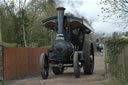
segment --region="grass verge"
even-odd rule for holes
[[[113,81],[109,82],[106,82],[102,85],[126,85],[128,83],[126,81],[122,80],[118,81],[114,82],[115,81],[111,82]]]

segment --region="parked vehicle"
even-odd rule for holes
[[[96,39],[96,43],[97,51],[102,52],[104,47],[104,45],[105,44],[101,43],[100,39]]]
[[[102,52],[104,45],[103,43],[99,43],[97,47],[97,50],[100,52]]]

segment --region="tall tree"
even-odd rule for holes
[[[41,26],[41,22],[42,20],[51,16],[55,16],[56,14],[55,4],[53,0],[29,0],[29,3],[26,3],[26,0],[2,0],[2,3],[0,3],[0,8],[2,11],[0,10],[0,16],[2,16],[0,20],[3,20],[1,21],[0,22],[1,27],[2,31],[2,37],[4,42],[11,43],[17,43],[19,47],[20,46],[25,47],[29,47],[33,45],[30,45],[34,42],[44,44],[39,41],[43,39],[48,40],[49,43],[50,41],[50,31],[42,28],[45,28]]]
[[[0,42],[2,42],[2,29],[1,31],[2,27],[2,10],[0,6]]]

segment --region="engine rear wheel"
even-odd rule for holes
[[[40,57],[40,72],[43,79],[47,79],[49,74],[49,70],[48,57],[47,58],[46,54],[42,53]]]
[[[94,70],[94,51],[93,44],[90,43],[92,42],[86,41],[84,43],[83,56],[84,60],[83,61],[83,66],[84,74],[92,74]]]
[[[75,77],[78,78],[80,77],[80,68],[79,63],[78,52],[76,52],[75,51],[73,60],[74,68]]]
[[[52,69],[53,73],[57,75],[62,74],[63,74],[64,70],[64,68],[54,67],[52,67]]]

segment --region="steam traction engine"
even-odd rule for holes
[[[49,74],[49,63],[52,68],[53,73],[57,75],[62,74],[63,74],[65,66],[66,67],[74,67],[74,73],[76,78],[80,77],[80,68],[83,67],[84,74],[92,74],[94,69],[94,52],[93,43],[92,43],[89,41],[85,40],[85,34],[89,34],[91,31],[91,27],[86,23],[84,23],[82,19],[70,16],[64,16],[64,12],[65,8],[62,7],[58,7],[60,8],[57,8],[58,14],[58,16],[48,18],[48,19],[42,21],[43,25],[47,28],[53,29],[54,30],[58,30],[58,32],[56,36],[56,38],[52,46],[51,50],[48,51],[48,55],[42,53],[40,57],[40,69],[41,75],[43,79],[47,79]]]

